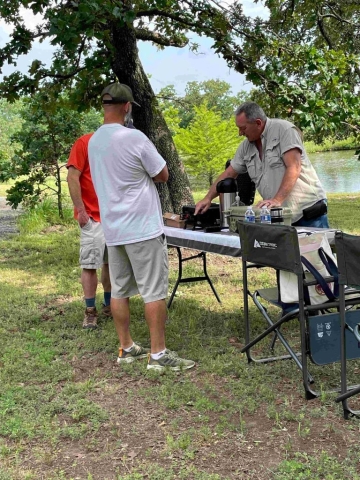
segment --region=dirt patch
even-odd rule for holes
[[[18,231],[17,227],[16,220],[20,213],[20,211],[11,209],[11,208],[8,204],[7,206],[5,197],[0,197],[0,239],[5,237],[10,234],[17,233]]]
[[[135,468],[146,471],[143,466],[156,464],[168,472],[185,462],[191,462],[192,468],[210,475],[218,474],[220,478],[252,480],[269,478],[276,467],[286,456],[298,451],[310,455],[316,455],[323,450],[337,458],[345,458],[350,447],[358,442],[356,431],[350,432],[333,412],[329,411],[325,423],[323,418],[312,418],[308,434],[304,437],[299,430],[298,421],[276,421],[266,416],[266,405],[253,415],[248,413],[243,416],[244,431],[238,431],[239,418],[235,416],[229,422],[225,434],[217,431],[223,412],[206,412],[206,422],[201,422],[201,414],[190,405],[176,409],[167,408],[144,395],[142,391],[154,386],[155,380],[150,380],[142,376],[134,377],[125,373],[104,354],[99,354],[84,360],[72,359],[76,381],[84,381],[95,370],[103,371],[103,378],[107,378],[106,387],[93,392],[90,399],[108,412],[109,418],[96,433],[82,440],[65,440],[48,454],[47,460],[31,455],[24,459],[23,465],[41,473],[39,479],[45,479],[54,472],[54,468],[73,478],[85,479],[84,471],[96,480],[116,478],[115,474],[127,475]],[[206,382],[215,382],[218,394],[223,397],[229,395],[227,380],[195,370],[187,373],[193,383],[202,388]],[[298,396],[290,407],[294,414],[305,405],[306,401]],[[193,432],[190,448],[178,441],[189,432]],[[72,419],[60,417],[59,421],[66,423]],[[150,474],[143,474],[143,478],[152,478]],[[336,430],[329,427],[336,423]],[[283,401],[279,390],[279,402]]]

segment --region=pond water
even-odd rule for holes
[[[327,152],[313,153],[308,155],[313,165],[326,192],[331,193],[360,193],[360,162],[355,155],[355,150],[350,151],[343,151]]]

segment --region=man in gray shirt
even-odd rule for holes
[[[327,207],[326,194],[314,169],[306,154],[299,130],[291,123],[285,120],[267,118],[262,108],[254,102],[245,102],[235,112],[236,125],[239,129],[239,135],[246,137],[237,150],[234,158],[227,169],[216,180],[205,197],[196,204],[195,214],[205,213],[211,204],[211,200],[217,196],[216,186],[219,181],[229,177],[236,178],[238,174],[248,172],[263,200],[258,203],[258,207],[266,206],[270,208],[280,206],[287,207],[292,210],[292,224],[298,226],[310,226],[320,228],[329,228],[327,214]]]

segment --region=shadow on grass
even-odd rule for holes
[[[206,283],[182,285],[169,312],[170,320],[166,327],[168,348],[198,362],[195,370],[178,375],[170,371],[162,375],[147,372],[145,361],[120,368],[116,363],[118,342],[112,321],[102,320],[94,333],[81,329],[84,306],[79,278],[77,229],[66,229],[28,237],[16,237],[1,243],[0,273],[0,458],[13,469],[15,457],[18,464],[31,466],[32,472],[27,478],[68,479],[83,475],[85,465],[92,478],[141,478],[150,471],[154,471],[154,478],[168,478],[164,472],[168,471],[183,478],[205,479],[272,478],[264,459],[276,454],[277,462],[285,458],[294,458],[294,464],[283,464],[282,478],[289,478],[292,470],[300,472],[303,465],[315,465],[316,454],[305,440],[311,435],[319,440],[327,422],[336,422],[336,428],[327,427],[329,457],[355,433],[344,425],[330,395],[311,403],[304,402],[300,373],[292,361],[263,365],[249,365],[239,349],[243,341],[241,272],[239,259],[222,260],[209,256],[209,273],[223,302],[219,305]],[[143,314],[143,301],[136,297],[131,300],[132,336],[144,345],[149,345],[149,333]],[[325,381],[331,382],[339,378],[338,365],[319,370]],[[256,310],[251,307],[251,320],[259,333],[264,327]],[[296,344],[297,323],[283,327]],[[294,451],[309,450],[309,457],[295,460]],[[234,455],[245,464],[228,471]],[[272,452],[285,433],[290,437],[277,452]],[[86,465],[72,455],[77,448],[86,459]],[[253,446],[264,438],[267,444],[256,451]],[[117,458],[118,477],[114,477],[113,458]],[[197,274],[199,267],[195,265],[186,273]],[[260,282],[271,282],[264,271]],[[170,278],[173,285],[176,273],[172,266]],[[105,461],[100,468],[95,465],[100,457]],[[102,296],[100,287],[96,303],[101,304]],[[106,446],[98,456],[99,445]],[[145,446],[138,453],[136,445]],[[9,478],[26,478],[19,474]],[[121,441],[130,448],[118,445]],[[252,282],[259,281],[255,274]]]

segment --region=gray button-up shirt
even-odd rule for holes
[[[301,152],[301,172],[291,192],[281,206],[292,208],[292,224],[302,217],[302,210],[313,205],[318,201],[327,197],[314,168],[306,154],[299,132],[293,124],[285,120],[268,118],[261,136],[263,158],[261,159],[255,142],[249,142],[246,138],[239,146],[231,165],[237,173],[248,172],[263,199],[274,198],[279,189],[286,169],[283,156],[289,150],[296,148]]]

